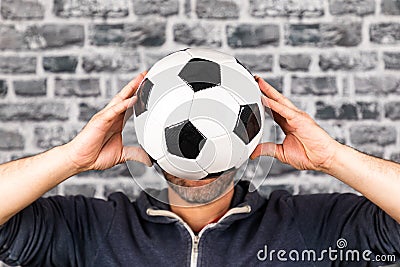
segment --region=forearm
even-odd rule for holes
[[[337,178],[355,189],[381,208],[393,218],[400,223],[400,164],[369,156],[344,145],[339,145],[337,152],[329,167],[324,171]]]
[[[64,146],[60,146],[35,156],[14,161],[0,165],[0,226],[17,213],[29,205],[45,193],[69,177],[74,175],[78,172],[75,167],[66,155]]]

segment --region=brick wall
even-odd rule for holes
[[[400,162],[400,0],[394,0],[161,0],[125,0],[119,1],[93,0],[0,0],[0,162],[6,161],[37,153],[69,141],[100,108],[130,79],[169,52],[191,46],[210,47],[235,55],[254,72],[265,78],[316,119],[337,140],[374,155]],[[103,197],[116,190],[123,190],[133,198],[140,190],[132,181],[125,165],[121,165],[103,172],[87,172],[71,179],[53,190],[48,194],[83,194],[89,196]],[[294,193],[347,192],[349,188],[332,178],[315,172],[300,172],[275,161],[270,175],[260,190],[266,194],[277,188],[283,188]],[[137,164],[134,174],[141,179],[149,179],[154,173]]]

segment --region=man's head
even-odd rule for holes
[[[164,171],[162,171],[171,189],[176,193],[185,201],[191,204],[206,204],[214,201],[223,196],[227,192],[229,188],[233,186],[233,181],[237,170],[232,169],[225,172],[223,172],[219,175],[205,178],[200,180],[191,180],[177,177],[170,174]]]

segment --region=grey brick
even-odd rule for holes
[[[390,119],[393,120],[400,120],[400,101],[392,101],[387,103],[386,103],[384,107],[385,113],[385,117]]]
[[[356,46],[361,43],[362,38],[361,27],[361,23],[355,22],[338,24],[340,23],[304,24],[292,24],[286,26],[285,41],[287,45],[296,46],[305,46],[324,47],[341,46],[345,47]]]
[[[139,195],[141,190],[139,189],[137,184],[132,180],[130,180],[127,182],[109,183],[105,184],[104,189],[104,195],[106,198],[111,194],[115,192],[121,192],[125,194],[131,201],[135,200]]]
[[[30,103],[12,103],[0,104],[0,121],[52,121],[54,120],[63,121],[68,119],[69,109],[65,104],[56,102],[44,102],[42,103],[38,102]]]
[[[269,185],[262,185],[258,188],[257,192],[261,195],[267,198],[268,197],[269,197],[271,193],[277,190],[284,190],[292,194],[294,193],[294,185],[290,184],[285,184],[273,185],[267,184]]]
[[[141,177],[145,172],[146,171],[146,167],[141,163],[135,162],[131,162],[128,164],[133,164],[132,171],[134,172],[131,174],[126,164],[122,164],[115,166],[112,168],[102,171],[89,171],[82,173],[81,173],[77,176],[82,177],[88,177],[86,176],[104,178],[110,179],[108,178],[125,177],[132,177],[132,174],[135,178],[137,178]]]
[[[94,115],[101,110],[101,108],[97,106],[95,106],[85,103],[80,103],[79,106],[79,120],[82,121],[86,122],[90,120],[93,116]]]
[[[281,68],[286,70],[293,71],[308,71],[311,61],[311,57],[310,55],[300,54],[289,54],[285,55],[281,55],[279,59],[279,63]]]
[[[400,77],[393,75],[380,75],[378,76],[374,76],[362,77],[358,76],[354,77],[354,81],[355,91],[358,94],[382,95],[393,94],[400,94]]]
[[[243,169],[245,167],[244,173],[244,177],[254,177],[254,173],[256,169],[258,171],[261,173],[268,173],[269,176],[276,178],[283,177],[284,175],[293,174],[299,173],[299,171],[289,165],[281,163],[280,161],[274,160],[270,169],[268,164],[261,164],[257,167],[258,161],[256,160],[254,161],[248,161],[248,162],[247,166],[242,166]]]
[[[359,16],[374,14],[375,10],[375,1],[373,0],[329,0],[329,6],[331,14],[336,15],[352,14],[361,15]]]
[[[292,1],[294,0],[250,0],[250,14],[256,17],[277,16],[285,16],[308,17],[319,17],[324,15],[324,1],[322,0]]]
[[[272,71],[273,67],[273,56],[270,54],[236,54],[235,57],[252,72],[261,72]]]
[[[59,48],[73,46],[83,46],[84,40],[84,28],[82,25],[72,24],[48,24],[41,26],[33,26],[29,28],[26,32],[25,36],[25,40],[27,44],[30,49],[36,49]]]
[[[324,183],[316,182],[318,183],[308,182],[303,182],[305,183],[300,183],[299,188],[299,193],[300,195],[309,194],[316,194],[322,192],[330,192],[332,189],[332,185],[329,183]]]
[[[319,64],[320,68],[324,71],[331,70],[342,70],[346,71],[351,70],[371,70],[376,68],[378,64],[378,57],[376,52],[358,52],[352,53],[346,52],[342,53],[336,52],[329,53],[324,53],[319,56]]]
[[[15,81],[13,82],[14,90],[15,94],[19,96],[25,96],[29,97],[38,96],[45,96],[47,92],[47,83],[46,79],[39,79],[35,80],[27,80]]]
[[[389,126],[364,125],[360,126],[354,126],[350,127],[350,139],[352,143],[356,145],[373,144],[384,146],[396,143],[396,137],[397,133],[395,127]]]
[[[337,118],[341,120],[357,120],[358,118],[357,113],[357,109],[355,105],[350,103],[345,103],[341,105],[339,109],[338,116]]]
[[[383,58],[385,66],[385,69],[393,69],[400,70],[400,53],[394,53],[386,52],[388,53],[384,53]]]
[[[395,162],[400,163],[400,152],[396,153],[392,153],[390,157],[390,160]]]
[[[45,71],[56,73],[60,73],[64,72],[71,73],[75,72],[78,62],[78,58],[74,56],[55,56],[53,57],[44,57],[43,60],[43,67]]]
[[[2,38],[0,38],[0,50],[21,50],[28,47],[24,39],[24,34],[23,32],[16,29],[14,25],[0,25],[0,36],[2,36]]]
[[[185,1],[184,4],[184,12],[186,16],[190,17],[191,14],[190,14],[192,10],[192,7],[191,0],[183,0]]]
[[[100,94],[100,89],[99,80],[94,78],[88,79],[66,79],[56,78],[55,83],[55,96],[76,96],[80,97],[99,96]]]
[[[54,196],[60,195],[59,194],[59,186],[56,187],[48,191],[44,194],[41,196],[45,198],[49,197]]]
[[[381,12],[386,15],[400,15],[400,0],[382,0],[381,5]]]
[[[377,102],[356,102],[358,112],[360,120],[361,119],[379,119],[380,113],[380,109]]]
[[[178,14],[179,10],[179,4],[178,0],[133,0],[134,13],[137,15],[143,15],[156,14],[164,16],[168,16]]]
[[[336,77],[301,77],[293,76],[292,79],[292,83],[291,92],[294,94],[305,95],[309,94],[318,95],[332,95],[337,94],[338,90],[336,84]]]
[[[318,101],[315,103],[316,107],[316,111],[315,118],[320,119],[327,120],[332,119],[336,119],[337,117],[336,110],[334,106],[324,103],[326,102],[320,101]]]
[[[210,23],[199,22],[201,23],[194,23],[190,24],[182,23],[175,24],[173,27],[174,41],[178,43],[184,44],[190,46],[201,46],[216,47],[220,47],[222,42],[221,35],[221,28],[217,25]]]
[[[239,7],[234,1],[230,0],[197,0],[196,11],[198,17],[201,18],[227,19],[238,18],[239,16]]]
[[[124,52],[120,53],[100,54],[94,53],[83,57],[82,67],[84,71],[89,73],[94,72],[131,72],[139,69],[140,65],[140,55],[136,52]]]
[[[169,54],[173,52],[171,51],[168,51],[164,52],[160,52],[156,53],[150,52],[146,52],[144,58],[144,64],[146,69],[148,69],[152,67],[156,62]],[[123,81],[124,86],[125,85],[125,81]]]
[[[265,24],[239,24],[237,25],[228,25],[226,29],[228,45],[233,48],[250,47],[257,47],[269,45],[276,46],[279,44],[279,28],[277,25]]]
[[[384,157],[384,147],[380,146],[376,146],[375,144],[366,144],[364,145],[359,145],[357,146],[357,150],[371,156],[382,158]]]
[[[316,101],[316,112],[315,116],[317,119],[328,120],[332,119],[341,120],[355,120],[378,119],[380,114],[379,109],[377,102],[361,102],[361,101],[354,103],[327,103],[323,101]]]
[[[4,98],[6,96],[8,89],[7,82],[4,80],[0,80],[0,98]]]
[[[94,197],[96,193],[96,186],[97,185],[93,184],[84,183],[86,184],[81,183],[83,184],[65,184],[64,187],[64,195],[68,196],[75,195],[82,195],[86,197]]]
[[[44,19],[44,8],[42,4],[36,0],[2,0],[1,5],[1,14],[4,19],[18,20],[25,19]]]
[[[57,146],[63,145],[71,140],[77,135],[78,131],[77,129],[71,129],[70,125],[69,127],[57,126],[51,126],[49,127],[36,127],[34,130],[35,139],[35,143],[38,148],[47,149]]]
[[[268,77],[263,77],[264,80],[277,90],[282,93],[283,85],[283,77],[281,76],[276,77],[272,77],[266,76]]]
[[[286,174],[297,173],[299,173],[299,171],[291,166],[287,164],[281,163],[280,161],[274,160],[270,170],[269,175],[273,177],[280,177]]]
[[[129,14],[128,7],[128,0],[118,1],[109,1],[87,0],[55,0],[53,9],[54,13],[58,16],[67,18],[72,17],[98,17],[107,18],[124,17]]]
[[[318,121],[318,123],[320,126],[322,128],[333,138],[337,141],[343,144],[347,143],[346,142],[345,132],[346,132],[341,121],[337,122],[338,123],[334,122]]]
[[[34,57],[25,57],[5,56],[0,56],[0,73],[7,74],[23,74],[36,73],[36,58]]]
[[[152,20],[141,20],[131,24],[100,24],[92,26],[90,40],[92,45],[101,46],[107,46],[111,45],[113,46],[134,47],[139,45],[146,46],[159,46],[163,44],[166,38],[165,34],[166,28],[166,23],[162,20],[154,19]]]
[[[370,41],[374,43],[385,44],[396,44],[400,42],[400,23],[379,23],[377,24],[372,24],[370,27]]]
[[[25,140],[23,136],[17,131],[9,131],[11,130],[0,129],[0,150],[20,150],[24,149],[25,144]]]

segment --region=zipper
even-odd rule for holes
[[[211,223],[207,225],[200,231],[197,236],[190,227],[181,217],[174,213],[170,211],[164,210],[160,210],[149,208],[146,211],[147,215],[152,216],[164,216],[174,218],[178,220],[186,229],[189,233],[191,237],[192,241],[191,258],[190,267],[197,267],[199,251],[200,240],[204,232],[208,229],[213,227],[219,223],[226,218],[234,214],[246,213],[250,213],[251,209],[250,204],[242,207],[236,207],[231,209],[222,217],[215,223]]]

